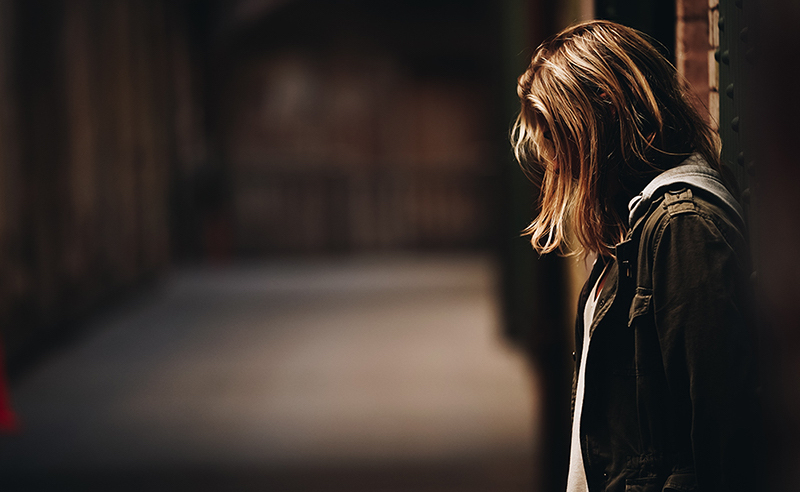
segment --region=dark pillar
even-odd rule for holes
[[[539,473],[539,491],[564,491],[568,463],[570,414],[570,387],[572,362],[569,356],[568,325],[562,306],[565,289],[563,260],[555,255],[540,257],[533,251],[528,237],[521,237],[520,233],[535,216],[535,188],[525,177],[513,157],[509,145],[506,152],[505,185],[505,212],[504,244],[502,248],[506,326],[510,336],[524,344],[539,378],[542,400],[537,469]],[[504,4],[505,46],[506,57],[503,84],[505,122],[512,122],[519,111],[519,101],[516,95],[516,79],[527,67],[534,49],[548,36],[556,32],[555,9],[551,2],[539,1],[507,0]]]

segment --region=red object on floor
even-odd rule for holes
[[[10,397],[5,365],[5,357],[4,346],[0,337],[0,433],[4,434],[17,432],[19,429],[19,421],[16,415],[11,408]]]

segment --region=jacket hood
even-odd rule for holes
[[[744,214],[740,205],[725,186],[719,173],[710,167],[700,154],[693,154],[679,165],[658,175],[644,188],[640,194],[631,199],[628,205],[629,211],[629,225],[632,229],[639,219],[646,214],[654,197],[658,197],[667,187],[677,183],[686,184],[693,188],[703,190],[717,198],[718,203],[740,219],[744,223]]]

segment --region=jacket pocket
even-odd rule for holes
[[[625,492],[658,492],[661,490],[660,486],[660,482],[657,477],[649,477],[647,478],[628,478],[625,482]]]
[[[664,485],[662,492],[678,491],[679,492],[692,492],[698,490],[696,476],[694,473],[674,473],[668,477]]]
[[[638,286],[630,307],[628,324],[629,328],[633,323],[634,319],[645,314],[650,311],[652,295],[652,291],[639,287]]]

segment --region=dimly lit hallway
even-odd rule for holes
[[[495,266],[487,257],[392,257],[289,261],[236,267],[178,270],[137,302],[96,319],[81,340],[61,351],[14,386],[13,398],[26,430],[21,436],[2,439],[0,462],[6,480],[16,482],[14,490],[63,490],[91,485],[107,490],[365,490],[496,491],[529,490],[537,403],[533,395],[534,383],[521,354],[507,347],[499,335]]]

